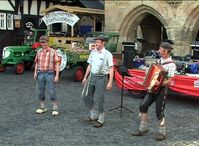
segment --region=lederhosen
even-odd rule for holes
[[[167,96],[168,90],[168,88],[164,86],[160,87],[160,90],[156,93],[151,93],[147,92],[145,95],[145,96],[141,102],[140,105],[139,109],[141,113],[147,113],[148,109],[155,100],[156,104],[156,116],[158,120],[162,120],[165,116],[164,115],[165,101]],[[173,61],[170,61],[166,62],[162,64],[160,62],[156,62],[159,63],[162,65],[168,64],[170,63],[174,63]]]

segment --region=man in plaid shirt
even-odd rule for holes
[[[35,66],[34,77],[35,81],[37,78],[38,82],[39,97],[40,103],[40,109],[39,107],[36,111],[36,113],[41,114],[46,112],[47,110],[47,108],[45,106],[45,86],[49,87],[48,88],[50,98],[53,103],[53,108],[52,115],[54,116],[59,115],[57,98],[55,90],[54,82],[58,82],[59,78],[59,60],[57,52],[53,49],[49,47],[48,46],[47,41],[48,43],[48,37],[46,36],[41,36],[39,41],[40,41],[42,48],[42,49],[37,52],[35,59]]]

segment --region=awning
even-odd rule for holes
[[[54,5],[42,11],[41,12],[41,13],[46,14],[53,11],[57,11],[60,10],[58,11],[62,10],[70,13],[78,14],[82,14],[86,15],[89,14],[87,15],[91,14],[100,15],[104,15],[105,11],[104,13],[104,10],[97,9],[87,8],[78,7],[70,6],[66,6]]]

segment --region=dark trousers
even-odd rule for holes
[[[149,93],[147,92],[143,100],[142,100],[139,108],[141,113],[147,113],[148,111],[148,109],[155,100],[156,106],[156,115],[158,120],[162,120],[164,117],[165,100],[166,98],[166,88],[164,87],[162,87],[159,92],[155,94]]]

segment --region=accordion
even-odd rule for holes
[[[150,93],[157,93],[159,90],[163,82],[167,76],[167,73],[169,73],[165,71],[163,67],[159,64],[154,64],[156,63],[152,64],[151,64],[148,72],[145,78],[143,83],[143,87]],[[157,79],[160,83],[160,85],[159,86],[155,86],[155,83]]]

